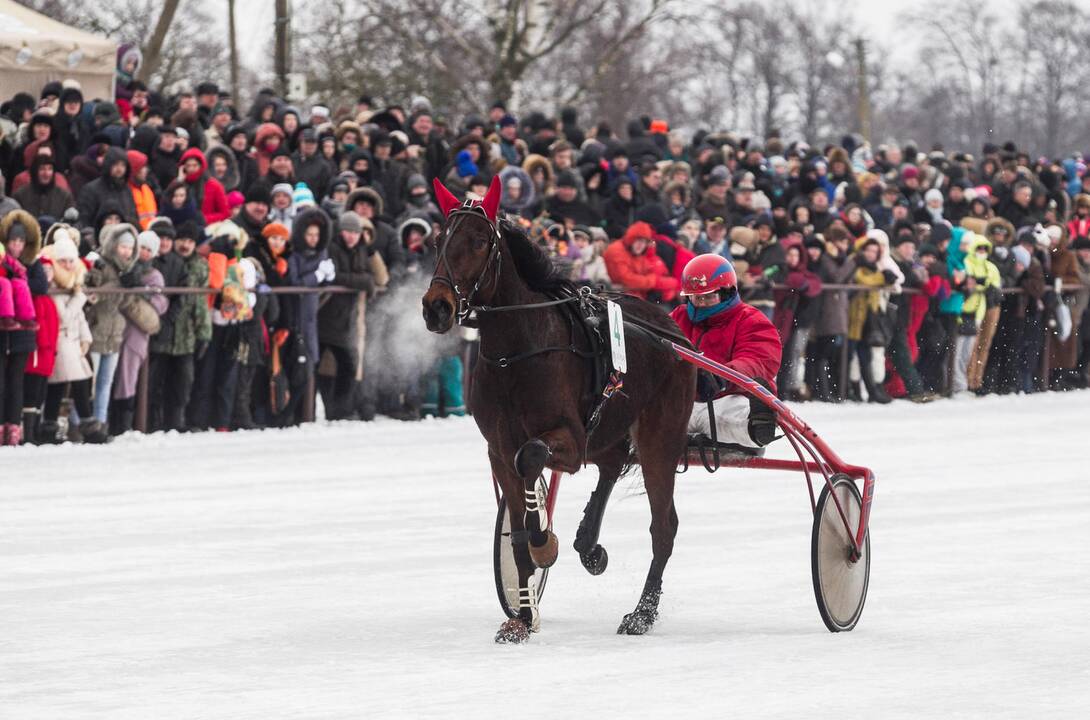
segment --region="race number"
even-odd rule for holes
[[[626,350],[625,345],[623,313],[620,306],[612,301],[607,301],[607,311],[609,324],[612,362],[613,368],[622,374],[627,372]]]

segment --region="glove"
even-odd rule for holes
[[[887,269],[882,271],[883,276],[887,284],[894,284],[897,279],[897,275],[892,271]]]
[[[316,276],[319,282],[327,281],[331,281],[335,278],[336,274],[335,266],[332,260],[328,258],[320,262],[316,271]]]
[[[208,341],[202,340],[197,341],[195,348],[195,357],[199,360],[203,359],[208,349],[209,344]]]
[[[705,370],[699,370],[697,378],[697,388],[696,397],[698,401],[705,403],[714,399],[724,388],[724,381],[720,378]]]

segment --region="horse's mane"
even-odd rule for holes
[[[531,289],[539,292],[550,293],[573,289],[573,285],[557,267],[543,249],[531,241],[522,229],[505,220],[500,225],[501,233],[507,248],[511,255],[518,275]]]

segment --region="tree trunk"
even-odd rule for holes
[[[232,97],[236,107],[241,106],[241,100],[239,97],[239,65],[237,49],[236,27],[235,16],[235,0],[228,0],[229,47],[230,57],[230,80]]]
[[[289,23],[288,0],[276,0],[275,5],[275,71],[278,85],[277,89],[281,96],[286,97],[288,92],[289,54]]]
[[[158,68],[165,39],[179,5],[179,0],[165,0],[162,11],[159,17],[154,30],[146,46],[142,49],[143,61],[137,76],[141,80],[146,82]]]

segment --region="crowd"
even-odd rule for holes
[[[774,322],[784,341],[780,394],[796,400],[928,401],[941,394],[1030,392],[1086,386],[1090,335],[1090,176],[1080,156],[1036,159],[1012,144],[984,146],[980,156],[892,143],[873,147],[854,134],[821,148],[771,135],[761,140],[706,130],[684,137],[656,118],[633,119],[620,135],[605,123],[583,128],[574,109],[516,117],[501,103],[450,123],[421,98],[379,109],[364,95],[353,108],[294,107],[264,89],[243,115],[230,95],[209,81],[169,97],[134,79],[140,53],[126,45],[118,50],[116,97],[87,99],[74,81],[49,82],[36,98],[23,92],[0,104],[0,439],[5,444],[103,441],[132,429],[141,368],[147,366],[147,429],[216,430],[291,425],[304,419],[311,386],[318,387],[328,419],[464,414],[462,339],[439,345],[421,366],[390,360],[400,290],[415,290],[435,265],[434,239],[442,220],[430,190],[436,177],[456,194],[482,193],[497,173],[503,186],[502,211],[520,224],[574,282],[619,288],[668,306],[677,305],[681,269],[694,254],[716,253],[732,260],[746,300]],[[274,292],[280,287],[306,288],[305,294]],[[419,323],[416,304],[406,310]]]

